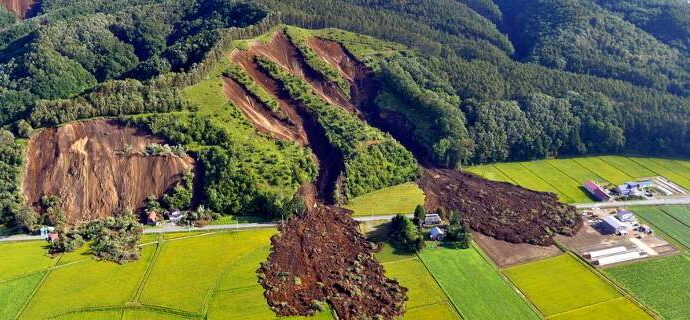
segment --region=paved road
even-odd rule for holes
[[[156,228],[145,229],[144,234],[151,234],[181,232],[196,232],[224,230],[237,230],[261,228],[268,228],[277,227],[277,223],[268,222],[266,223],[248,223],[217,225],[210,225],[198,228],[195,227],[191,228],[173,225],[166,225]],[[690,197],[676,197],[671,198],[644,200],[639,200],[620,202],[603,202],[576,204],[574,205],[579,209],[604,208],[608,208],[624,206],[640,206],[669,205],[690,204]],[[42,240],[40,236],[21,234],[4,237],[0,237],[0,242],[19,241]],[[374,216],[355,217],[354,220],[362,222],[389,220],[395,215],[378,215]]]

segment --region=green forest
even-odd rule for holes
[[[375,42],[344,41],[343,45],[370,68],[378,90],[371,107],[399,116],[405,125],[384,133],[349,115],[328,107],[299,82],[274,69],[272,74],[287,87],[292,98],[310,107],[332,143],[344,154],[346,183],[342,192],[347,198],[416,178],[418,171],[412,152],[437,166],[456,168],[474,164],[600,153],[690,157],[690,37],[690,4],[680,0],[605,1],[601,0],[468,0],[388,1],[335,0],[45,0],[23,21],[0,7],[0,125],[3,129],[0,144],[0,164],[7,168],[0,177],[0,210],[7,223],[22,210],[18,197],[19,173],[24,162],[12,136],[27,138],[32,130],[97,117],[144,116],[121,119],[145,127],[173,142],[188,145],[202,167],[202,203],[213,210],[228,213],[291,210],[293,196],[301,183],[315,179],[316,170],[305,149],[249,134],[248,124],[217,119],[184,93],[186,89],[221,73],[240,82],[274,112],[278,104],[240,71],[221,62],[234,40],[255,38],[281,23],[309,29],[337,28],[394,43],[399,49],[365,54],[356,48]],[[288,36],[311,67],[346,93],[352,93],[349,84],[305,44],[305,34],[289,28]],[[363,146],[363,142],[373,140],[378,143]],[[406,150],[403,146],[415,145],[415,150]]]

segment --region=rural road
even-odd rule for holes
[[[177,232],[194,232],[205,231],[228,230],[238,230],[276,227],[279,223],[269,222],[264,223],[247,223],[216,225],[210,225],[202,227],[194,227],[190,228],[182,226],[170,225],[165,225],[161,227],[145,229],[144,234],[172,233]],[[637,200],[621,202],[602,202],[574,204],[575,207],[579,209],[606,208],[625,206],[627,207],[634,206],[675,205],[690,204],[690,196],[680,197],[657,199],[641,200]],[[43,240],[40,235],[17,234],[15,235],[0,237],[0,242],[20,241]],[[354,221],[365,222],[386,220],[390,220],[394,215],[377,215],[371,216],[354,217]]]

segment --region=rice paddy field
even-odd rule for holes
[[[525,264],[505,269],[504,272],[510,279],[542,313],[546,318],[562,320],[583,319],[654,319],[631,301],[626,298],[612,286],[571,255],[564,254],[559,256]]]
[[[0,255],[4,258],[0,268],[0,319],[43,319],[47,318],[64,319],[276,319],[263,297],[263,289],[257,282],[256,270],[269,254],[271,236],[276,233],[275,228],[245,231],[204,234],[192,233],[150,237],[142,248],[141,258],[137,261],[122,265],[94,260],[82,250],[53,258],[45,256],[45,242],[24,242],[0,244]],[[330,311],[324,311],[312,319],[334,319]]]
[[[616,156],[599,156],[564,159],[552,159],[526,162],[500,163],[470,167],[465,170],[492,180],[508,182],[534,190],[552,192],[559,196],[559,200],[570,203],[581,203],[594,201],[582,187],[584,181],[593,180],[604,185],[617,185],[629,181],[656,176],[662,176],[672,181],[685,189],[690,191],[690,161],[652,158]]]
[[[687,293],[690,286],[690,257],[686,255],[676,256],[653,260],[604,270],[608,276],[612,278],[643,303],[654,310],[664,319],[690,319],[690,305],[687,300]]]
[[[408,296],[409,300],[406,303],[406,313],[403,319],[410,320],[441,319],[461,319],[451,301],[443,290],[434,279],[431,273],[429,272],[420,258],[413,254],[402,254],[396,253],[389,245],[384,245],[383,249],[376,255],[377,260],[382,263],[388,277],[395,279],[403,286],[408,288]]]
[[[425,198],[423,191],[414,183],[406,183],[386,188],[362,195],[350,200],[346,208],[354,211],[354,216],[388,215],[397,214],[406,214],[413,213],[417,205],[423,205]]]
[[[474,247],[465,250],[438,248],[427,248],[420,254],[420,258],[458,309],[465,319],[489,320],[496,319],[541,319],[538,315],[510,284]]]
[[[645,221],[651,224],[659,231],[676,242],[690,250],[690,206],[663,206],[661,207],[635,207],[630,209]]]

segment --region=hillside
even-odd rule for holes
[[[3,6],[8,11],[14,14],[19,18],[23,18],[29,14],[33,10],[35,5],[37,1],[31,0],[1,0],[0,5]]]

